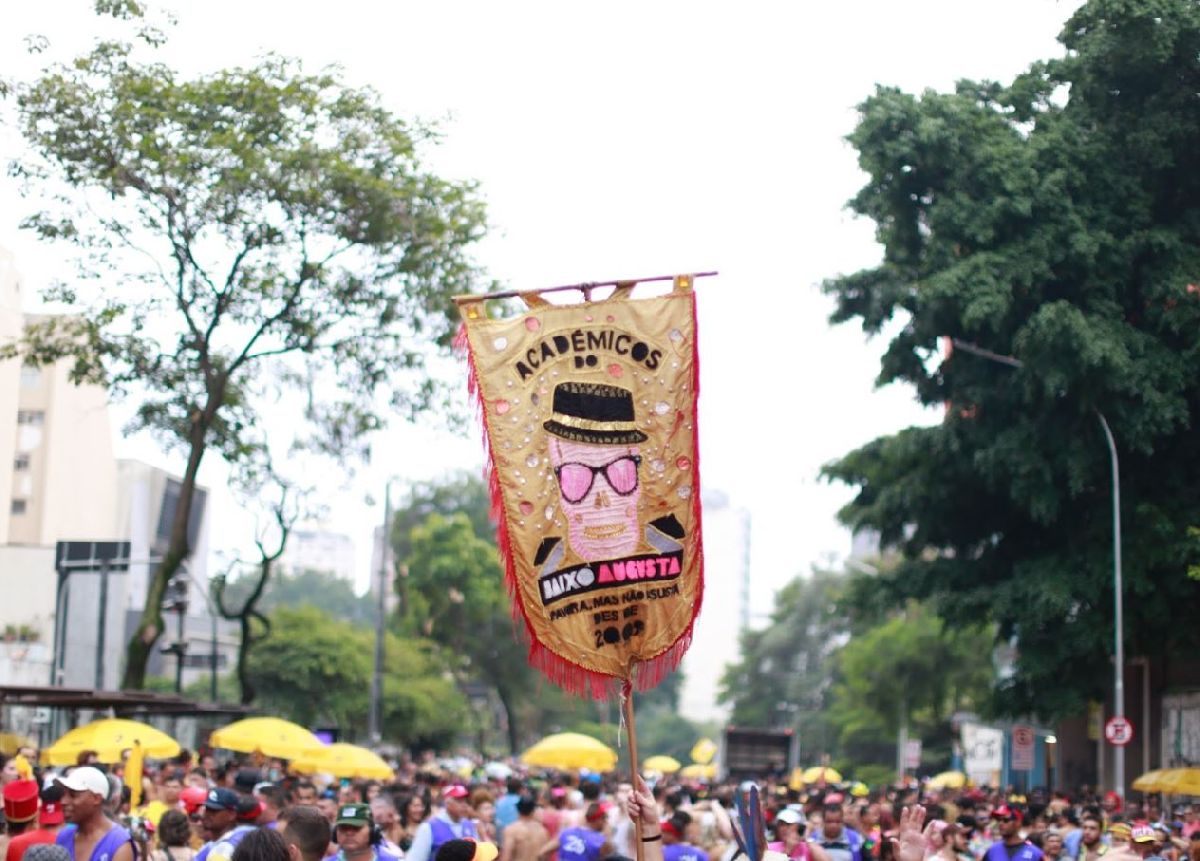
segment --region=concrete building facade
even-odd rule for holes
[[[0,510],[0,594],[0,630],[17,660],[0,661],[0,683],[25,683],[34,678],[71,686],[114,688],[119,684],[125,647],[141,610],[151,569],[164,552],[180,489],[179,478],[145,463],[115,460],[107,390],[96,385],[76,385],[69,379],[69,361],[37,368],[12,360],[0,363]],[[186,568],[193,595],[185,628],[208,646],[209,611],[202,595],[208,584],[207,490],[199,488],[193,504],[190,533],[193,552]],[[68,576],[60,597],[54,547],[59,542],[129,541],[128,563],[113,566],[107,578],[81,568]],[[28,323],[41,318],[23,314],[23,287],[11,254],[0,247],[0,344],[17,340]],[[224,624],[222,665],[233,665],[227,650],[237,650]],[[60,672],[51,672],[51,660],[57,640],[64,652]],[[60,635],[55,632],[56,605],[67,621]],[[103,654],[98,666],[95,654],[103,638]]]
[[[703,499],[704,525],[705,588],[701,613],[695,625],[693,642],[682,663],[683,679],[680,696],[679,713],[695,721],[725,721],[730,710],[717,702],[720,679],[726,665],[739,659],[739,637],[749,624],[750,592],[750,515],[747,510],[734,506],[723,493],[706,491]]]
[[[353,541],[349,535],[332,531],[319,524],[310,524],[294,529],[289,536],[287,544],[279,565],[281,572],[292,575],[307,571],[319,571],[345,580],[353,585],[355,578],[355,549]]]

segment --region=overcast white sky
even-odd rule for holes
[[[851,218],[843,206],[863,183],[854,152],[842,139],[855,125],[855,107],[879,82],[912,90],[950,88],[959,77],[1007,79],[1036,59],[1060,53],[1055,38],[1076,0],[856,0],[840,3],[754,2],[413,2],[238,0],[174,2],[180,20],[167,49],[170,62],[191,72],[247,62],[267,50],[300,57],[310,70],[338,62],[352,83],[372,84],[397,113],[445,119],[446,142],[430,159],[445,175],[480,180],[495,229],[478,254],[492,276],[515,288],[715,269],[722,275],[698,282],[703,385],[701,417],[703,483],[752,511],[754,610],[767,611],[773,591],[795,574],[848,553],[850,537],[834,518],[850,491],[818,481],[819,466],[879,434],[938,418],[917,408],[909,389],[873,389],[883,342],[867,342],[855,326],[828,327],[831,302],[817,289],[821,279],[872,265],[880,258],[871,223]],[[459,468],[478,469],[482,457],[476,433],[459,439],[432,428],[395,426],[376,442],[376,460],[354,487],[342,488],[330,472],[331,525],[356,539],[360,586],[368,581],[370,526],[380,514],[362,502],[368,490],[379,496],[386,476],[425,480]],[[0,49],[7,70],[21,66],[22,36],[33,31],[51,35],[54,52],[85,43],[95,25],[88,0],[5,4]],[[13,249],[27,283],[36,286],[69,272],[58,251],[42,248],[15,228],[26,207],[6,179],[0,187],[0,244]],[[213,549],[245,542],[244,517],[218,495],[212,538]],[[117,454],[148,459],[145,441],[121,441]],[[203,480],[219,488],[222,473],[211,463]],[[15,143],[10,131],[0,143],[8,157]],[[709,570],[710,579],[736,573]]]

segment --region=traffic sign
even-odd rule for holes
[[[915,770],[919,768],[921,763],[922,747],[922,743],[920,739],[908,739],[904,751],[905,763],[905,767],[911,770]]]
[[[1133,740],[1134,730],[1132,723],[1125,716],[1113,716],[1105,723],[1104,732],[1106,740],[1114,746],[1125,746]]]
[[[1014,725],[1012,729],[1012,744],[1011,765],[1014,771],[1032,771],[1034,767],[1035,755],[1035,744],[1036,734],[1034,728],[1026,725]]]

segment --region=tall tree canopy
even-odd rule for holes
[[[837,670],[837,652],[850,635],[851,620],[839,603],[847,578],[840,572],[815,570],[807,577],[796,577],[777,593],[769,624],[765,628],[749,630],[742,635],[739,662],[727,666],[721,680],[720,700],[732,706],[731,721],[735,724],[764,727],[791,726],[799,730],[805,757],[815,761],[821,752],[830,752],[837,735],[829,721],[827,709]]]
[[[51,290],[48,298],[70,302],[78,313],[32,325],[19,345],[0,345],[0,351],[39,364],[72,355],[76,379],[102,382],[138,398],[134,429],[148,430],[187,459],[166,559],[151,578],[139,628],[129,645],[124,687],[141,686],[147,657],[163,628],[160,609],[166,584],[190,551],[187,528],[198,469],[209,451],[227,461],[236,475],[261,468],[270,448],[295,444],[341,458],[364,452],[367,436],[385,423],[381,407],[407,415],[426,406],[431,387],[422,360],[435,340],[449,340],[451,295],[470,291],[477,276],[468,251],[484,230],[483,209],[472,184],[445,181],[422,166],[421,155],[435,140],[435,130],[393,116],[373,90],[348,86],[335,72],[305,73],[295,61],[273,56],[252,65],[186,78],[152,55],[162,44],[161,34],[132,20],[141,41],[103,40],[74,61],[49,66],[33,81],[15,86],[19,126],[28,144],[27,156],[13,166],[35,211],[24,223],[47,241],[65,242],[79,250],[80,281]],[[137,20],[142,8],[129,0],[100,0],[97,11]],[[270,407],[286,421],[271,438],[263,420]]]
[[[1010,712],[1073,713],[1107,688],[1113,644],[1113,567],[1109,458],[1098,414],[1108,419],[1120,454],[1128,653],[1164,660],[1197,652],[1200,630],[1189,617],[1200,603],[1200,583],[1186,575],[1198,549],[1187,528],[1200,523],[1200,279],[1200,7],[1194,0],[1090,0],[1071,17],[1061,34],[1065,57],[1036,64],[1009,84],[963,81],[954,92],[911,95],[882,86],[862,104],[852,141],[870,181],[850,203],[853,210],[874,220],[885,255],[880,266],[827,282],[838,322],[856,319],[873,335],[894,319],[902,323],[884,354],[878,383],[907,382],[928,405],[946,405],[942,423],[877,439],[827,467],[827,474],[858,488],[842,516],[851,527],[878,529],[885,543],[903,548],[907,560],[886,578],[895,596],[929,597],[945,619],[999,622],[1001,636],[1018,636],[1016,674],[1000,688],[999,705]]]
[[[336,620],[314,607],[280,608],[271,615],[270,633],[249,656],[249,669],[261,708],[308,726],[327,724],[338,727],[351,737],[366,735],[374,635],[370,626]],[[447,674],[443,655],[430,642],[388,634],[386,641],[384,688],[384,731],[388,738],[400,740],[410,745],[443,747],[456,739],[466,718],[466,702]]]
[[[992,692],[993,668],[990,655],[991,635],[981,624],[952,628],[924,607],[912,602],[900,612],[895,612],[852,637],[837,653],[838,674],[827,719],[836,727],[842,750],[858,761],[886,762],[893,756],[897,731],[904,725],[910,737],[923,740],[926,761],[943,768],[949,766],[952,731],[951,717],[960,710],[978,710]]]

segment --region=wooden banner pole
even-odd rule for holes
[[[624,718],[627,729],[629,741],[629,752],[631,775],[631,784],[636,792],[638,788],[639,762],[634,707],[633,683],[626,681],[624,685],[622,698],[623,702]],[[634,820],[635,834],[635,851],[636,861],[644,861],[644,848],[642,840],[643,826],[640,816]]]
[[[579,283],[526,290],[512,290],[483,294],[466,294],[453,297],[453,301],[460,305],[489,300],[512,298],[532,294],[537,295],[571,290],[583,292],[590,297],[590,291],[596,288],[612,286],[612,287],[629,286],[641,283],[673,281],[679,275],[661,275],[648,277]],[[705,271],[707,272],[685,273],[688,277],[695,278],[718,276],[718,271]]]

